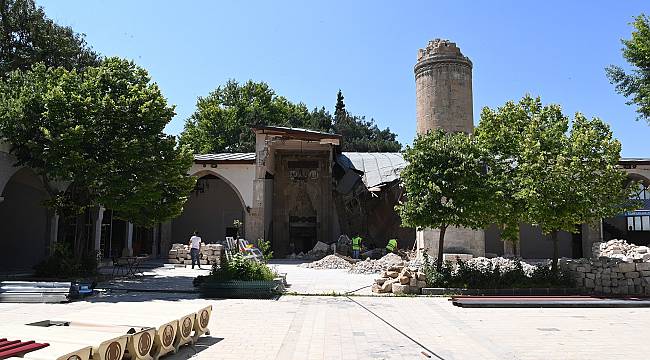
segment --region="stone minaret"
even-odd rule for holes
[[[451,132],[461,132],[471,133],[473,129],[472,72],[472,62],[462,54],[456,44],[447,40],[436,39],[429,42],[425,48],[419,50],[417,62],[414,69],[416,82],[416,107],[417,133],[421,134],[433,129],[441,129]]]
[[[472,62],[462,54],[456,44],[447,40],[435,39],[427,44],[426,48],[419,50],[417,62],[414,69],[416,84],[416,108],[417,134],[423,134],[432,129],[442,129],[448,132],[458,132],[473,133],[472,68]],[[445,239],[445,252],[453,253],[459,251],[470,252],[475,256],[485,256],[485,248],[484,231],[480,230],[476,231],[464,228],[449,227],[446,232]],[[418,230],[416,236],[418,250],[426,250],[429,255],[436,256],[438,251],[439,231],[435,229]]]

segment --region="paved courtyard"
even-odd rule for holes
[[[191,312],[208,304],[213,305],[213,316],[210,323],[211,335],[201,339],[195,349],[185,348],[166,359],[358,359],[614,359],[645,358],[650,309],[470,309],[453,307],[447,298],[376,296],[283,296],[275,300],[199,299],[195,293],[153,292],[130,292],[115,290],[81,301],[68,304],[0,304],[0,324],[22,324],[45,319],[62,320],[80,313],[109,312],[111,308],[122,308],[131,303],[145,303],[149,312],[165,317],[165,308],[171,304]],[[295,292],[341,293],[363,287],[373,276],[353,275],[341,270],[317,270],[300,268],[291,264],[280,265],[280,271],[287,270]],[[181,269],[156,269],[143,278],[112,283],[115,288],[170,289],[191,290],[191,278],[204,271]]]
[[[347,270],[339,269],[315,269],[300,267],[301,261],[289,260],[273,260],[270,266],[280,273],[286,273],[289,285],[287,291],[291,293],[302,294],[329,294],[336,293],[341,294],[351,292],[358,295],[372,295],[370,287],[377,275],[369,274],[350,274]],[[191,292],[195,290],[192,284],[192,279],[198,275],[207,275],[209,268],[204,266],[202,270],[185,267],[161,267],[144,270],[144,276],[117,279],[100,284],[100,288],[132,290],[144,290],[149,291],[153,290]],[[110,274],[112,269],[107,269],[103,272]]]

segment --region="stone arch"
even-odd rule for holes
[[[234,236],[235,229],[232,224],[236,218],[245,224],[247,220],[246,204],[239,189],[228,179],[217,172],[210,169],[204,169],[191,174],[199,179],[196,190],[191,193],[180,216],[172,221],[172,243],[186,243],[193,230],[198,230],[203,241],[209,243],[224,240],[225,236]],[[240,234],[244,231],[245,227],[242,227]]]
[[[229,179],[218,172],[210,169],[202,169],[192,174],[192,176],[197,177],[197,179],[204,177],[207,175],[211,175],[215,176],[223,181],[230,186],[231,189],[235,192],[243,207],[246,209],[247,205],[245,201],[239,188],[229,180]]]
[[[24,168],[20,166],[14,166],[16,160],[13,156],[6,152],[0,151],[0,197],[3,192],[6,185],[15,173]]]
[[[603,240],[620,239],[624,239],[631,243],[639,245],[650,245],[650,218],[649,214],[650,210],[650,172],[643,169],[626,169],[627,175],[626,187],[633,181],[645,186],[638,189],[638,196],[637,200],[640,201],[640,206],[637,210],[624,213],[613,217],[607,218],[602,220]]]
[[[629,170],[627,174],[628,182],[632,181],[636,181],[641,183],[647,186],[650,186],[650,178],[642,174],[630,171]]]
[[[3,259],[0,263],[0,268],[5,271],[30,269],[44,258],[48,251],[48,211],[43,204],[49,197],[39,177],[29,168],[23,167],[14,172],[4,185],[0,194],[4,199],[0,203],[0,244],[3,254]]]

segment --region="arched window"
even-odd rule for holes
[[[650,191],[647,184],[641,183],[640,183],[636,186],[638,186],[638,191],[636,191],[632,197],[632,199],[637,200],[650,200]]]

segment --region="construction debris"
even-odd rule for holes
[[[512,259],[500,257],[491,258],[481,257],[475,257],[463,262],[473,268],[481,270],[483,272],[493,272],[498,267],[501,272],[508,272],[516,269],[518,263],[522,266],[523,271],[526,276],[531,276],[535,268],[535,266],[523,261],[516,259]]]
[[[200,265],[220,265],[222,262],[225,256],[224,246],[220,244],[209,244],[201,243],[199,258]],[[174,264],[192,265],[189,245],[174,243],[168,254],[168,263]]]
[[[368,274],[379,273],[388,269],[392,267],[402,266],[406,265],[406,261],[399,256],[393,253],[389,253],[379,259],[375,260],[368,258],[366,260],[357,262],[354,266],[350,271],[351,273],[362,274]]]
[[[342,258],[336,255],[328,255],[320,260],[309,263],[301,264],[301,267],[317,269],[348,269],[352,268],[353,264]]]
[[[631,244],[624,240],[614,239],[606,242],[595,242],[592,246],[593,257],[596,258],[604,257],[609,258],[619,259],[625,262],[636,262],[641,261],[645,262],[650,261],[650,249],[646,246],[639,246]]]
[[[320,241],[316,243],[313,249],[306,253],[291,254],[286,258],[291,259],[295,259],[316,260],[321,259],[329,254],[334,254],[336,247],[336,243],[329,245]]]
[[[375,282],[372,286],[372,291],[376,293],[410,294],[420,294],[421,288],[426,287],[425,274],[421,272],[416,268],[402,265],[389,267],[386,271],[382,272],[381,277],[375,280]]]

